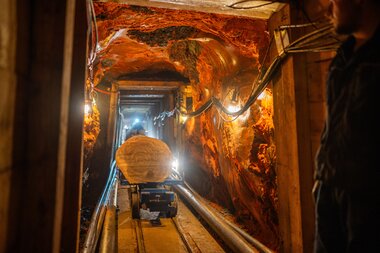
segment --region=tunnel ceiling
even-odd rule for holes
[[[267,30],[267,19],[279,4],[267,5],[260,9],[248,10],[236,10],[226,7],[227,2],[211,1],[186,1],[187,5],[180,5],[186,2],[175,1],[176,6],[169,1],[169,3],[144,1],[127,1],[138,5],[109,2],[93,2],[96,16],[97,34],[93,33],[93,40],[98,43],[94,64],[94,81],[95,85],[101,84],[109,87],[110,83],[120,80],[160,80],[188,82],[209,85],[214,80],[225,79],[246,72],[256,72],[257,68],[269,41],[269,36]],[[198,11],[199,9],[208,11],[212,9],[214,13],[209,13]],[[179,4],[183,9],[177,9]]]
[[[129,92],[125,93],[121,92],[120,99],[120,112],[126,116],[135,114],[139,114],[142,115],[150,113],[155,108],[160,108],[161,106],[162,101],[165,97],[165,95],[163,94],[137,94]]]
[[[95,1],[98,2],[116,2],[122,4],[126,4],[143,6],[148,7],[155,7],[171,9],[184,10],[189,10],[205,12],[210,13],[231,15],[248,17],[260,19],[269,19],[272,14],[277,11],[284,5],[277,1],[263,1],[259,0],[251,1],[222,0],[152,0],[114,0],[112,1]]]

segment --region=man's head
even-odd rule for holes
[[[358,28],[360,23],[361,17],[361,0],[330,0],[331,4],[330,14],[335,28],[335,31],[339,34],[351,34],[355,32]]]
[[[371,8],[375,8],[379,9],[380,0],[330,0],[331,3],[330,8],[330,14],[332,18],[335,29],[338,34],[352,34],[359,31],[363,26],[363,21]]]
[[[137,122],[133,124],[131,129],[134,133],[135,134],[145,134],[145,130],[143,126],[140,122]]]

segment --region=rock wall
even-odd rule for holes
[[[122,79],[132,73],[168,71],[177,72],[188,79],[191,87],[192,109],[196,110],[212,97],[217,97],[226,108],[234,101],[236,106],[244,106],[254,87],[253,83],[264,65],[264,56],[269,43],[269,35],[266,21],[243,17],[213,14],[193,11],[134,6],[124,4],[95,2],[95,8],[98,31],[98,48],[97,57],[94,63],[95,85],[106,87],[111,83]],[[275,163],[276,151],[273,139],[274,129],[272,120],[273,114],[271,89],[267,89],[246,112],[235,119],[226,115],[214,106],[196,117],[188,119],[183,125],[184,137],[183,157],[186,179],[200,194],[228,209],[235,214],[237,221],[241,222],[249,232],[272,249],[278,250],[280,242],[278,226],[277,199],[277,183]]]

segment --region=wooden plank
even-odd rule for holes
[[[69,104],[74,101],[80,101],[68,97],[71,83],[71,52],[67,42],[73,39],[69,34],[71,28],[65,31],[68,6],[72,6],[76,2],[72,0],[54,2],[43,0],[32,1],[17,1],[17,24],[26,24],[17,26],[17,49],[16,64],[18,77],[17,82],[15,116],[13,144],[13,158],[9,208],[10,212],[8,218],[6,252],[57,252],[65,249],[65,242],[61,243],[62,230],[62,224],[66,225],[66,231],[76,236],[79,228],[79,203],[74,203],[80,199],[78,192],[80,188],[80,170],[81,156],[80,152],[83,114],[77,112],[78,104]],[[77,222],[66,223],[63,217],[72,211],[77,212],[73,217]],[[68,127],[75,119],[81,118],[77,123]],[[75,252],[75,246],[73,251],[69,250],[64,252]],[[73,191],[75,198],[70,197]],[[85,57],[81,64],[85,65]],[[67,165],[72,166],[66,171]],[[64,206],[69,212],[63,210]],[[82,34],[87,33],[83,29]],[[75,245],[75,239],[71,244]]]
[[[2,82],[0,96],[0,134],[1,138],[0,145],[0,252],[5,252],[7,237],[8,215],[10,211],[9,205],[10,197],[10,184],[12,160],[12,150],[14,120],[15,90],[16,86],[15,63],[15,54],[16,32],[14,28],[16,16],[14,12],[16,5],[14,1],[2,1],[2,7],[0,10],[0,28],[1,32],[0,39],[0,74],[2,78]]]
[[[184,85],[185,84],[183,82],[171,81],[133,81],[120,80],[116,82],[118,83],[117,84],[121,90],[163,90],[161,91],[170,90],[174,90]]]
[[[85,1],[71,0],[75,7],[67,11],[73,15],[69,16],[72,23],[72,34],[67,34],[71,31],[66,31],[66,36],[72,44],[72,52],[67,52],[70,59],[67,67],[71,71],[62,85],[69,85],[70,88],[67,100],[68,106],[68,119],[67,140],[65,160],[63,208],[62,213],[62,223],[61,227],[60,252],[79,252],[80,219],[81,197],[82,175],[82,160],[83,154],[82,139],[84,110],[82,110],[84,98],[84,94],[86,66],[86,57],[87,37],[86,32],[87,26]]]
[[[30,39],[30,30],[25,26],[21,27],[17,25],[16,36],[17,38],[15,46],[17,50],[14,57],[15,67],[17,75],[17,79],[14,94],[16,103],[14,105],[14,119],[12,128],[13,134],[12,139],[12,143],[8,148],[12,148],[10,174],[8,185],[9,185],[9,202],[5,204],[7,209],[13,211],[8,213],[6,230],[5,252],[11,252],[11,248],[14,252],[18,252],[14,246],[17,245],[17,233],[19,228],[19,224],[18,220],[22,204],[20,200],[21,190],[23,179],[23,173],[26,158],[24,154],[25,150],[25,145],[21,145],[26,138],[26,128],[22,129],[26,121],[25,112],[27,92],[26,93],[27,85],[22,85],[28,82],[28,76],[29,58],[25,56],[29,55]],[[14,7],[16,12],[15,23],[18,24],[28,22],[30,19],[30,3],[25,1],[23,8],[18,8],[19,4],[15,3]],[[20,57],[22,54],[25,57]]]
[[[302,229],[300,189],[299,153],[298,144],[297,120],[295,95],[294,64],[292,57],[288,57],[283,63],[278,74],[273,82],[274,122],[276,150],[277,150],[277,168],[278,190],[279,208],[278,206],[279,226],[281,237],[283,243],[280,250],[282,252],[303,252]],[[290,23],[289,8],[285,7],[279,12],[274,14],[269,21],[269,29],[272,33],[279,25]],[[278,55],[277,51],[274,47],[271,52],[271,60]]]
[[[27,54],[21,55],[18,50],[17,66],[22,65],[26,72],[18,72],[26,78],[19,80],[17,85],[18,93],[17,102],[20,106],[15,113],[22,116],[15,126],[15,133],[24,132],[25,138],[16,140],[14,145],[22,147],[15,155],[15,159],[22,161],[13,172],[11,197],[13,201],[11,205],[16,215],[9,221],[13,224],[8,228],[12,241],[11,252],[53,252],[53,238],[60,235],[60,231],[54,230],[56,214],[55,206],[57,193],[57,180],[58,170],[58,159],[61,99],[62,78],[63,48],[66,2],[35,1],[29,5],[26,1],[20,1],[16,4],[19,10],[28,6],[29,13],[24,17],[18,14],[18,24],[30,24],[30,26],[18,26],[18,33],[25,33],[29,35],[28,40],[18,41],[18,46],[26,48]],[[33,236],[29,235],[32,230]],[[18,208],[13,208],[14,204]]]
[[[288,61],[283,65],[280,79],[274,85],[275,129],[278,165],[279,203],[280,228],[284,243],[283,252],[312,252],[314,240],[314,205],[311,192],[313,187],[314,163],[315,152],[318,146],[318,137],[322,129],[325,113],[324,103],[325,97],[324,84],[327,72],[328,60],[331,54],[304,53],[288,56]],[[295,11],[290,13],[290,23],[295,24],[308,22],[302,14]],[[292,30],[293,40],[309,32],[305,29]],[[288,192],[285,187],[291,188]]]

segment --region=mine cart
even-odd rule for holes
[[[169,218],[177,216],[177,197],[176,193],[172,191],[172,186],[178,184],[182,183],[182,179],[175,179],[172,176],[163,182],[157,183],[149,182],[151,183],[130,184],[125,180],[122,181],[122,184],[129,186],[129,196],[130,204],[132,212],[132,218],[136,219],[140,218],[140,213],[147,210],[151,213],[155,214],[161,218]]]
[[[182,178],[175,170],[173,164],[174,158],[168,146],[161,140],[144,136],[133,136],[123,143],[116,152],[116,162],[121,172],[120,177],[121,183],[129,186],[129,194],[132,211],[132,217],[137,218],[151,220],[159,219],[161,216],[166,218],[175,217],[177,213],[177,199],[176,195],[172,190],[172,186],[182,182]]]

